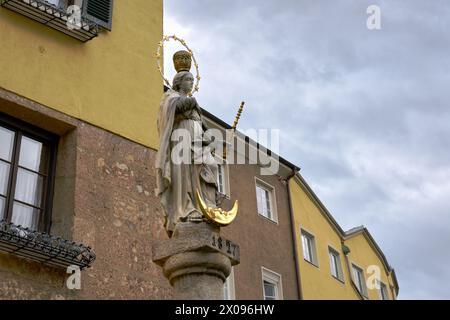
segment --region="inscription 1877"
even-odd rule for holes
[[[237,260],[239,260],[239,246],[235,244],[231,241],[224,238],[217,234],[213,234],[211,240],[211,246],[221,251],[227,255]]]

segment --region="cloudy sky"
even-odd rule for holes
[[[358,225],[366,225],[396,270],[400,286],[400,299],[450,299],[450,85],[450,2],[446,0],[374,0],[368,1],[328,0],[165,0],[165,34],[175,34],[185,39],[192,48],[200,65],[201,77],[200,92],[195,96],[203,107],[231,124],[240,101],[246,101],[246,108],[239,125],[241,129],[258,128],[281,128],[281,155],[302,168],[301,173],[345,230]],[[368,30],[366,8],[373,4],[381,7],[381,30]]]

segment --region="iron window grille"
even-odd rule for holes
[[[52,28],[83,42],[89,41],[98,35],[99,32],[105,30],[111,30],[112,18],[113,0],[84,0],[80,9],[81,15],[79,23],[75,25],[67,22],[69,21],[74,22],[71,18],[73,11],[67,11],[69,6],[76,3],[72,0],[59,0],[57,6],[50,1],[42,0],[1,0],[1,6],[13,11]]]
[[[49,266],[66,268],[71,265],[75,265],[82,269],[90,267],[96,258],[96,255],[90,247],[47,234],[21,227],[5,221],[0,221],[0,250],[14,255],[23,258],[39,262]]]

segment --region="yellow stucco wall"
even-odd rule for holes
[[[158,0],[114,1],[112,32],[103,32],[96,38],[84,43],[4,8],[0,8],[0,87],[15,93],[153,148],[158,148],[156,125],[156,117],[162,91],[162,81],[155,66],[154,52],[162,36],[163,24],[163,0]]]
[[[349,255],[348,255],[350,263],[354,263],[365,271],[365,276],[366,280],[372,275],[367,273],[368,267],[374,265],[378,267],[380,271],[380,280],[387,286],[389,298],[392,299],[392,293],[390,288],[393,284],[393,282],[381,259],[377,254],[373,247],[370,244],[370,242],[363,232],[361,232],[345,240],[345,244],[349,247],[351,251]],[[369,299],[377,300],[380,299],[380,294],[378,289],[374,288],[368,288],[367,292],[368,292]]]
[[[392,283],[392,279],[388,278],[381,260],[376,253],[363,234],[357,235],[346,241],[321,210],[319,205],[308,192],[306,187],[296,178],[290,180],[291,199],[295,225],[302,293],[304,299],[361,299],[351,284],[351,277],[349,268],[351,273],[351,261],[355,262],[359,266],[365,269],[370,265],[378,265],[382,271],[380,279],[388,285]],[[313,265],[304,259],[300,232],[302,228],[311,234],[315,237],[318,266]],[[339,252],[341,261],[342,270],[344,277],[344,284],[331,275],[331,271],[329,257],[329,246]],[[342,251],[342,245],[343,241],[350,249],[349,260],[350,264],[347,264],[345,257]],[[369,290],[369,299],[379,299],[378,291],[374,290]],[[392,297],[390,291],[388,296]]]
[[[345,266],[344,256],[341,249],[341,240],[339,235],[320,212],[319,209],[298,183],[291,179],[290,184],[291,195],[295,226],[299,261],[302,291],[304,299],[357,299],[358,297],[354,291],[348,284],[349,276]],[[318,268],[305,260],[304,261],[300,232],[301,228],[315,236],[318,261]],[[340,253],[341,263],[344,276],[344,283],[332,277],[330,267],[328,252],[328,246],[332,247]]]

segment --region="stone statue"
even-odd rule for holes
[[[238,208],[237,201],[229,212],[223,210],[218,206],[221,196],[218,190],[217,182],[218,166],[212,153],[216,146],[225,144],[219,139],[214,139],[208,133],[202,122],[202,110],[191,93],[195,77],[190,72],[191,60],[190,51],[179,51],[174,56],[174,62],[177,72],[171,88],[162,96],[158,120],[158,127],[160,139],[160,147],[156,157],[157,188],[156,192],[160,199],[165,215],[165,226],[170,238],[153,242],[151,259],[162,268],[163,273],[174,289],[174,298],[179,300],[204,299],[222,299],[224,283],[229,275],[232,267],[240,263],[240,251],[238,245],[220,235],[220,227],[229,225],[236,216]]]
[[[157,188],[156,192],[159,197],[166,217],[165,227],[170,237],[174,233],[177,223],[186,222],[199,222],[203,221],[202,209],[196,196],[197,190],[208,208],[217,208],[218,192],[217,181],[218,167],[213,155],[204,146],[211,142],[204,138],[204,129],[201,108],[194,97],[189,96],[193,88],[194,78],[190,71],[190,54],[186,51],[179,51],[174,56],[174,62],[177,73],[174,78],[172,87],[162,96],[158,120],[158,128],[160,140],[160,147],[156,157]],[[184,154],[180,155],[178,150],[181,149],[179,143],[190,143],[183,150],[190,150],[188,155]],[[172,141],[172,136],[174,132],[183,137],[182,141]]]

